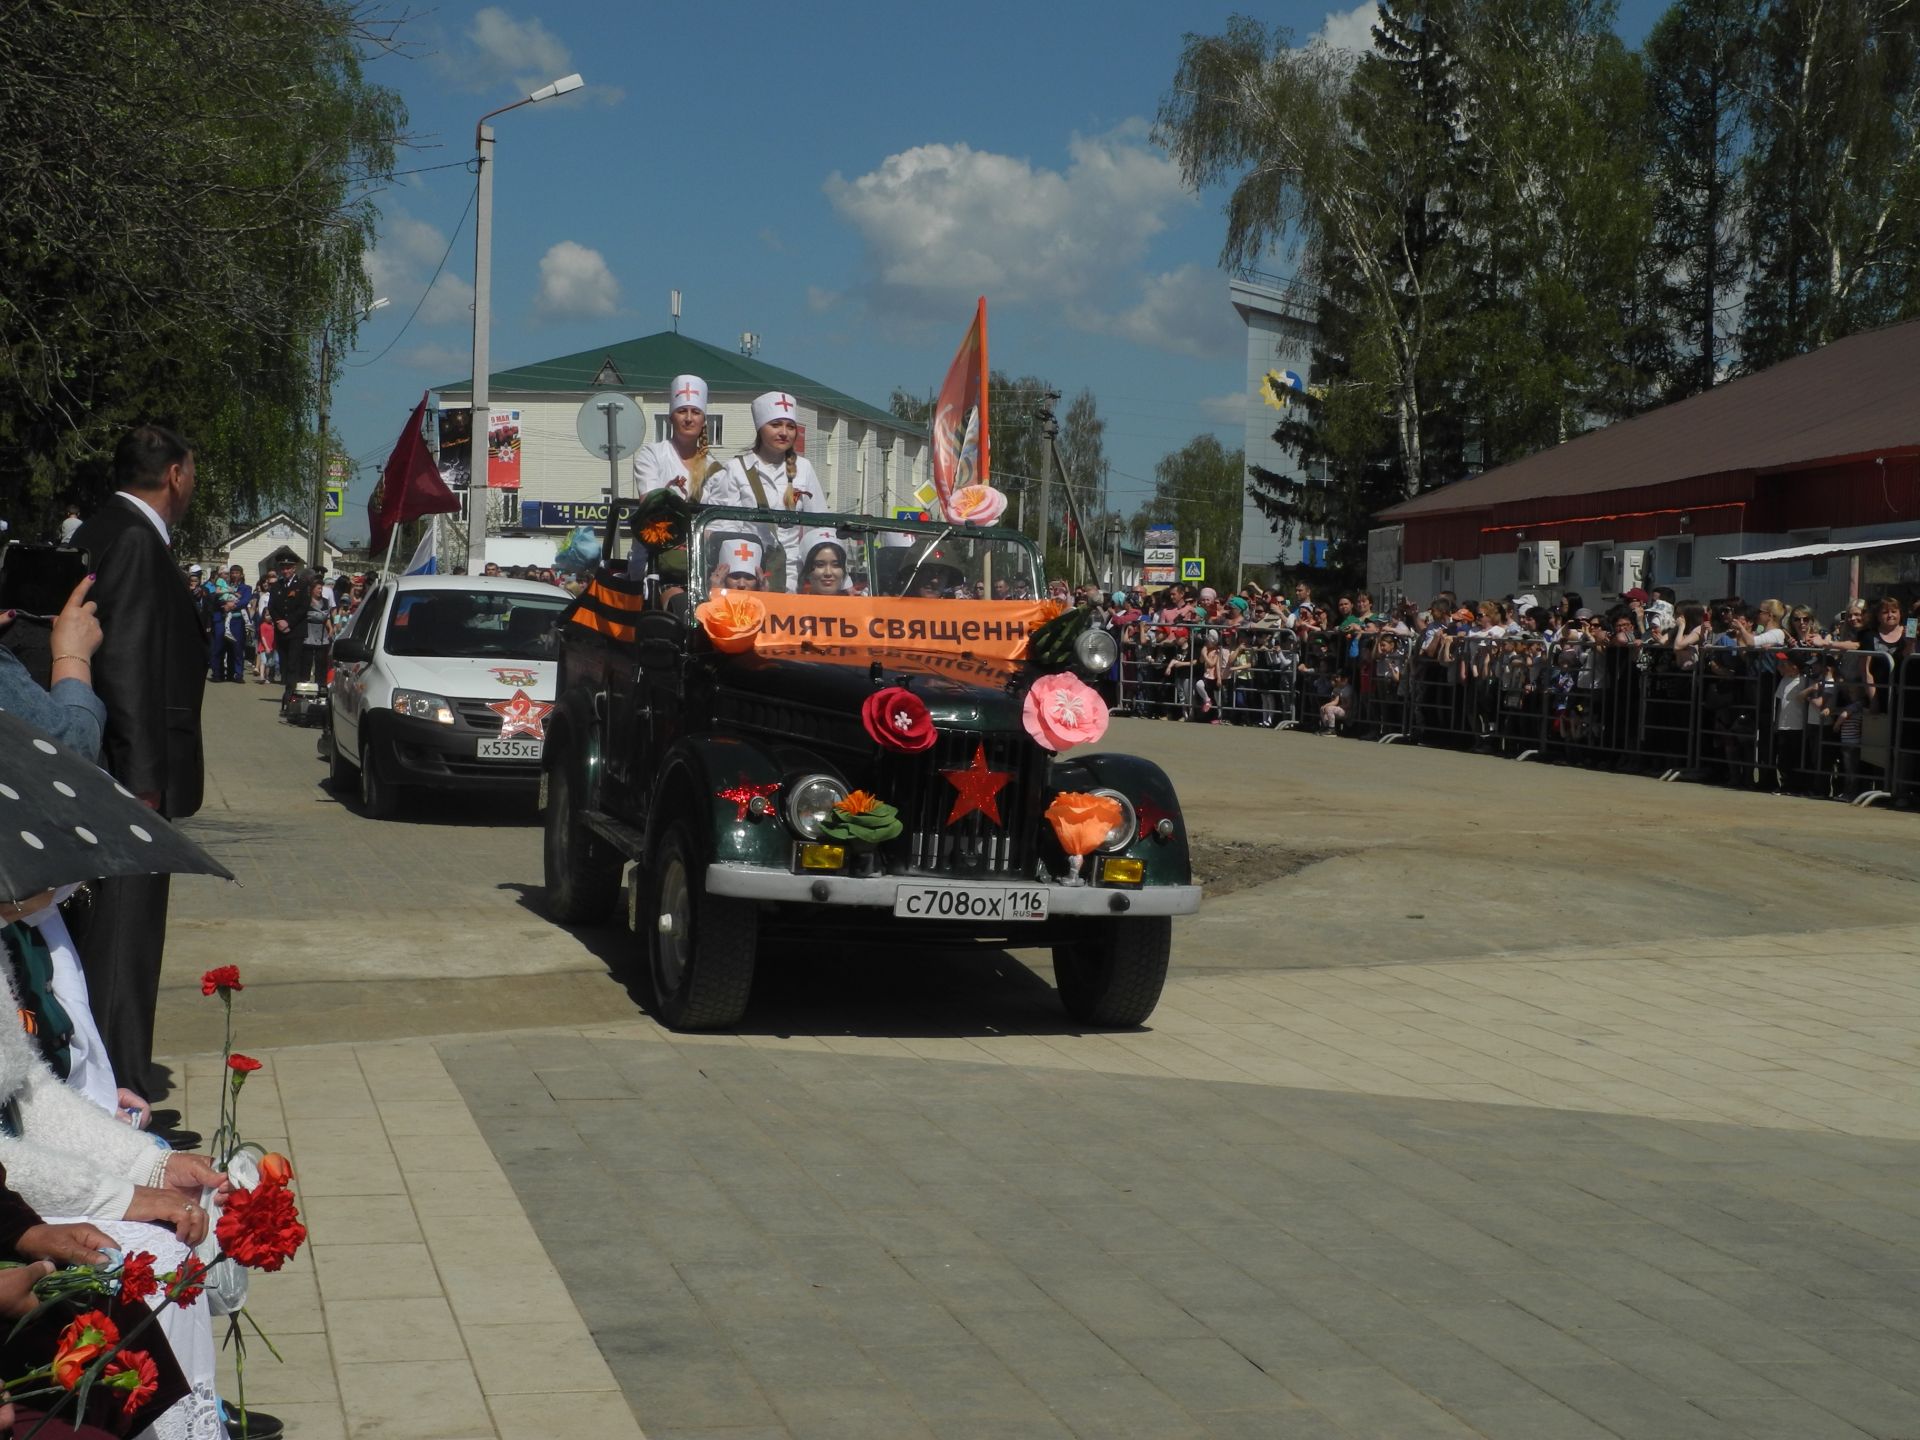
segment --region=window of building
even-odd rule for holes
[[[718,446],[724,443],[722,437],[724,417],[710,412],[706,417],[705,432],[706,443],[710,446]],[[655,440],[659,441],[669,439],[671,431],[671,414],[655,413]]]

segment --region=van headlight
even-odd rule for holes
[[[1104,675],[1111,670],[1119,655],[1119,645],[1108,630],[1089,628],[1074,643],[1076,667],[1089,676]]]
[[[823,833],[823,825],[831,821],[833,807],[846,799],[848,792],[845,786],[831,775],[812,774],[804,777],[790,787],[787,798],[787,816],[790,826],[799,834],[808,840],[819,840]]]
[[[1096,852],[1113,852],[1121,850],[1131,843],[1137,832],[1137,814],[1129,799],[1119,791],[1103,787],[1090,793],[1115,800],[1121,810],[1121,819],[1108,833],[1096,848]]]
[[[454,714],[448,701],[442,697],[426,693],[395,689],[392,698],[392,707],[396,713],[416,719],[430,721],[450,726],[454,723]]]

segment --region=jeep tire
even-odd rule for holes
[[[636,919],[655,995],[657,1018],[674,1030],[705,1030],[735,1025],[745,1014],[753,980],[758,936],[758,913],[752,902],[710,895],[704,889],[704,861],[685,821],[674,821],[649,857],[647,881]]]
[[[1054,945],[1052,952],[1057,991],[1068,1014],[1083,1025],[1106,1028],[1136,1027],[1144,1023],[1157,1005],[1167,975],[1171,944],[1170,916],[1088,920],[1076,939]]]
[[[543,820],[543,858],[545,907],[550,917],[564,924],[597,925],[607,920],[619,896],[622,860],[595,837],[581,816],[583,792],[570,748],[562,748],[551,760],[546,776],[546,802]]]

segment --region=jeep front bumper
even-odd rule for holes
[[[1138,889],[990,881],[951,880],[946,877],[900,876],[863,877],[799,874],[747,866],[715,864],[707,866],[704,885],[710,894],[750,900],[808,905],[875,907],[892,911],[900,886],[952,885],[972,890],[1043,890],[1048,896],[1049,913],[1054,916],[1166,916],[1196,913],[1202,896],[1200,885],[1149,886]]]

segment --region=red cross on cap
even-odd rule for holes
[[[785,411],[791,411],[794,407],[790,397],[786,394],[782,392],[776,402],[776,408]]]
[[[753,549],[747,542],[741,542],[733,552],[734,556],[743,563],[750,563],[754,555]]]
[[[688,385],[681,388],[675,392],[675,398],[685,397],[690,398],[696,396],[699,392],[695,387]]]

